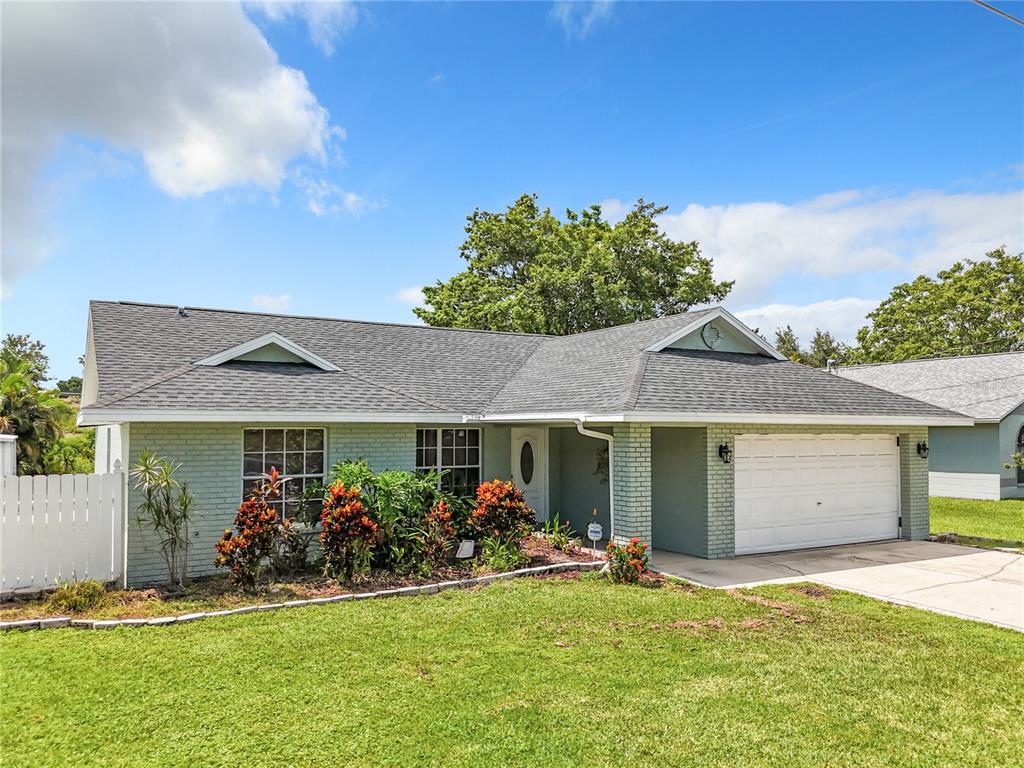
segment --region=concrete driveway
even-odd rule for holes
[[[807,581],[854,592],[882,600],[1024,631],[1024,554],[928,542],[889,541],[884,542],[740,557],[722,560],[709,560],[656,550],[652,553],[651,564],[653,569],[709,587],[721,588]]]

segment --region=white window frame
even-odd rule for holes
[[[446,470],[450,471],[456,469],[478,469],[478,484],[484,481],[483,471],[484,461],[483,429],[479,427],[461,426],[417,426],[417,433],[415,467],[416,471],[424,471],[432,468],[420,464],[420,452],[418,436],[419,431],[435,431],[435,440],[436,460],[433,469],[439,472]],[[442,454],[443,432],[447,430],[454,432],[461,430],[468,432],[476,432],[478,436],[477,446],[472,446],[478,449],[478,464],[453,464],[447,467],[443,465]],[[469,489],[469,496],[475,492],[475,487]],[[467,437],[466,451],[469,449]]]
[[[317,479],[322,483],[326,480],[328,473],[327,455],[328,451],[328,435],[327,430],[324,426],[310,425],[247,425],[242,428],[240,436],[241,444],[241,461],[239,494],[240,500],[244,501],[246,497],[245,484],[247,480],[258,479],[264,475],[247,474],[245,468],[245,457],[247,453],[256,453],[245,450],[245,436],[247,431],[259,431],[263,433],[264,448],[259,452],[265,457],[267,453],[265,433],[269,431],[279,430],[283,433],[282,438],[284,442],[287,438],[287,430],[320,431],[323,436],[322,448],[323,458],[322,474],[309,474],[305,472],[292,474],[286,473],[284,466],[278,468],[281,477],[306,480],[310,478]],[[286,504],[288,500],[282,486],[282,493],[280,511],[283,517],[287,515]],[[312,452],[306,449],[304,433],[303,457],[305,465],[305,454]],[[286,450],[283,441],[281,452],[284,465]]]

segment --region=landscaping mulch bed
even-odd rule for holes
[[[47,604],[47,594],[5,597],[0,606],[0,622],[68,616],[77,619],[148,619],[165,616],[237,609],[243,607],[311,600],[349,594],[361,594],[461,580],[493,573],[471,560],[435,569],[429,576],[397,574],[391,571],[375,570],[351,584],[343,584],[314,572],[265,583],[254,589],[244,590],[232,584],[226,573],[194,578],[182,589],[175,590],[165,587],[123,590],[112,587],[107,590],[101,605],[86,611],[70,612],[54,608]],[[528,568],[572,562],[591,562],[593,558],[589,550],[558,551],[542,537],[532,535],[523,542],[523,550],[529,558]]]

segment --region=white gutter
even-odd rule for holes
[[[809,426],[822,425],[875,426],[974,426],[975,419],[965,416],[910,416],[770,413],[725,412],[629,411],[588,414],[586,418],[589,422],[603,424],[637,422],[659,425],[675,425],[698,426],[710,424],[795,425]],[[552,423],[576,421],[580,415],[571,413],[548,412],[544,413],[516,413],[476,416],[471,419],[483,423]]]
[[[614,499],[614,459],[613,452],[614,440],[613,436],[597,431],[586,429],[583,425],[585,416],[581,416],[574,419],[578,433],[585,436],[606,441],[608,445],[608,471],[609,493],[609,532],[608,537],[609,541],[613,541],[615,528]]]

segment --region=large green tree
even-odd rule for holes
[[[795,362],[818,368],[825,368],[829,360],[844,362],[850,353],[847,345],[837,340],[830,332],[816,329],[808,349],[804,349],[801,345],[797,336],[789,325],[776,330],[774,347],[781,353]]]
[[[614,224],[604,219],[599,205],[579,212],[567,211],[564,221],[537,205],[537,195],[524,195],[501,213],[476,210],[469,217],[460,255],[468,264],[463,272],[423,289],[427,305],[414,311],[429,325],[565,335],[683,311],[694,305],[722,300],[729,292],[733,282],[714,280],[711,259],[701,255],[697,242],[676,242],[660,231],[655,219],[667,209],[639,200],[623,220]]]
[[[936,278],[921,276],[910,282],[897,285],[876,310],[868,314],[870,325],[861,328],[857,335],[859,347],[852,351],[858,362],[891,362],[931,356],[964,355],[1019,350],[1024,349],[1024,254],[1009,254],[1004,247],[987,253],[985,259],[975,261],[967,259],[939,272]]]

